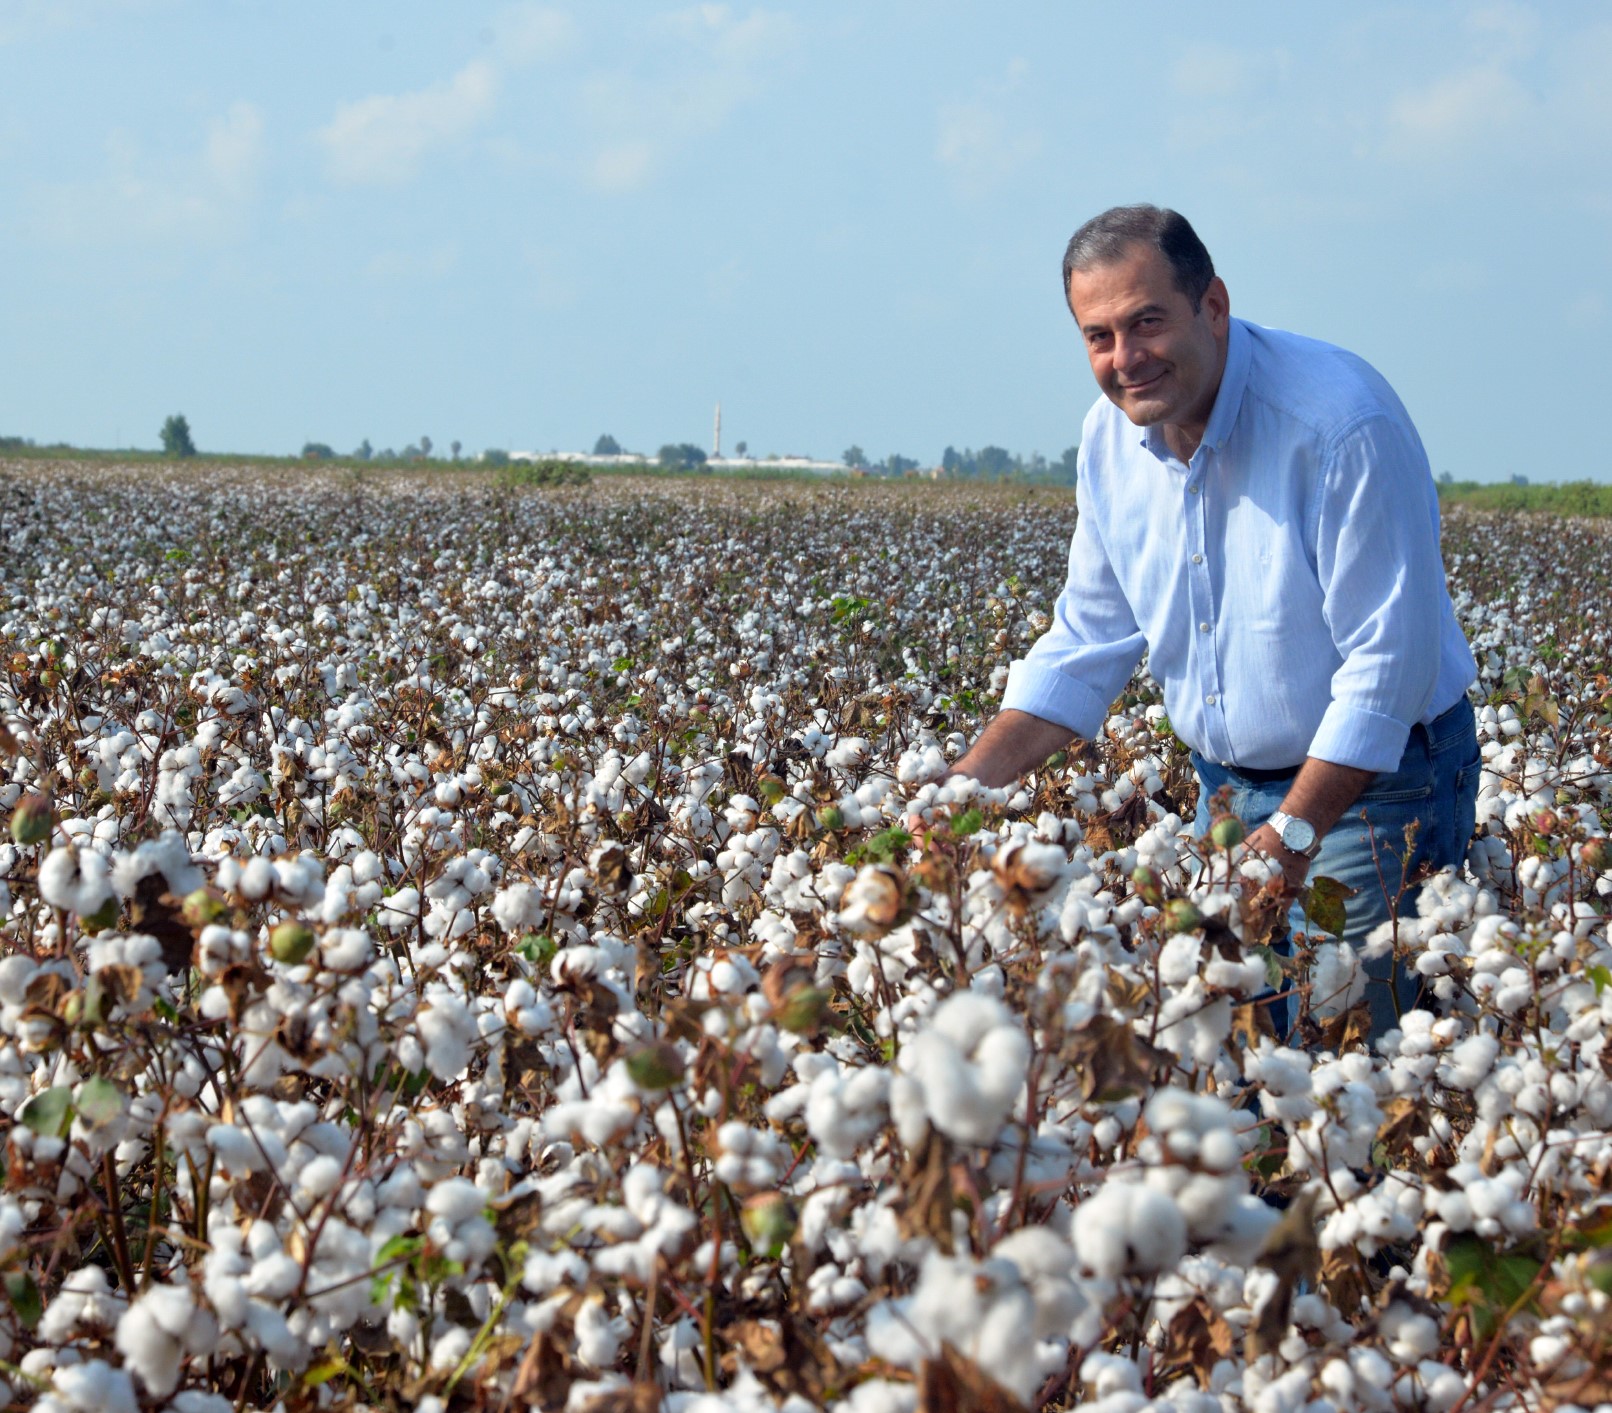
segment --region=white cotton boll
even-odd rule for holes
[[[929,1135],[930,1126],[923,1085],[908,1074],[898,1072],[891,1076],[888,1098],[891,1115],[896,1125],[898,1138],[909,1151],[917,1149]]]
[[[527,883],[512,883],[506,888],[501,888],[493,894],[492,909],[493,920],[506,933],[518,933],[537,926],[548,914],[548,907],[543,900],[542,890]]]
[[[1500,1049],[1498,1039],[1489,1035],[1473,1035],[1455,1045],[1440,1058],[1439,1078],[1451,1088],[1472,1092],[1493,1073]]]
[[[297,1175],[296,1185],[301,1192],[313,1199],[321,1198],[334,1190],[341,1180],[343,1165],[334,1156],[322,1155],[309,1161]]]
[[[417,1013],[416,1021],[425,1050],[425,1064],[437,1078],[445,1081],[454,1079],[467,1069],[479,1033],[473,1015],[463,1000],[442,987],[433,987],[428,992],[427,1004]]]
[[[1083,1265],[1099,1276],[1115,1277],[1127,1274],[1154,1274],[1169,1268],[1185,1254],[1187,1234],[1185,1218],[1173,1198],[1142,1184],[1110,1179],[1097,1193],[1077,1206],[1073,1215],[1073,1243]]]
[[[503,1003],[504,1013],[509,1023],[526,1035],[540,1035],[551,1031],[554,1022],[553,1011],[548,1001],[539,995],[531,982],[523,978],[516,978],[506,990]]]
[[[84,1363],[57,1368],[50,1373],[50,1383],[63,1408],[79,1413],[138,1413],[139,1407],[132,1378],[126,1370],[114,1368],[100,1360],[91,1360]]]
[[[1022,1088],[1029,1057],[1029,1041],[1012,1012],[999,1000],[973,992],[957,992],[940,1004],[928,1026],[902,1048],[898,1067],[921,1086],[929,1120],[943,1133],[961,1143],[986,1144],[994,1142]]]
[[[104,1270],[95,1265],[73,1271],[68,1275],[59,1291],[44,1311],[37,1328],[39,1338],[52,1345],[64,1344],[81,1327],[110,1328],[120,1317],[126,1305],[123,1297],[113,1292]]]
[[[1247,996],[1257,995],[1270,988],[1264,961],[1256,956],[1239,959],[1214,957],[1204,969],[1204,981],[1210,987]]]
[[[1395,1302],[1379,1317],[1379,1329],[1390,1354],[1399,1362],[1409,1364],[1434,1355],[1439,1347],[1440,1331],[1438,1322],[1430,1316],[1417,1311],[1402,1302]]]
[[[1364,996],[1367,979],[1354,948],[1345,943],[1327,942],[1317,947],[1309,978],[1311,989],[1311,1006],[1319,1016],[1327,1017],[1342,1014]]]
[[[621,1346],[630,1331],[626,1318],[607,1314],[602,1296],[589,1296],[577,1312],[574,1322],[578,1358],[587,1365],[596,1369],[605,1369],[613,1365]]]
[[[1181,933],[1170,937],[1160,951],[1158,966],[1160,980],[1168,986],[1179,986],[1198,973],[1202,950],[1202,938],[1194,933]]]
[[[260,856],[255,856],[244,864],[236,889],[242,897],[250,901],[258,901],[267,897],[274,882],[274,871],[270,861]]]
[[[367,965],[374,955],[374,941],[370,934],[361,928],[345,928],[333,927],[320,934],[318,945],[320,959],[327,968],[337,971],[359,971]]]
[[[62,845],[53,848],[40,864],[38,878],[39,895],[52,906],[82,916],[91,916],[113,897],[107,860],[92,850]]]
[[[115,1342],[125,1361],[125,1367],[132,1369],[148,1390],[159,1396],[171,1394],[177,1386],[183,1347],[182,1336],[193,1314],[194,1302],[188,1286],[159,1285],[151,1287],[133,1303],[119,1322]]]

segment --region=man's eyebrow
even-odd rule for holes
[[[1165,312],[1165,307],[1156,303],[1152,303],[1128,312],[1117,322],[1124,323],[1130,323],[1147,315]],[[1103,323],[1081,323],[1082,332],[1087,334],[1105,332],[1111,325]]]

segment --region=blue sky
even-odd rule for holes
[[[1580,430],[1606,403],[1612,257],[1612,9],[1601,3],[1104,4],[1035,0],[991,6],[934,0],[711,5],[417,3],[413,0],[0,0],[0,256],[8,277],[0,329],[0,433],[94,445],[154,445],[164,416],[182,410],[203,449],[293,453],[305,442],[487,446],[586,449],[605,431],[635,450],[710,439],[713,404],[722,401],[725,446],[836,458],[848,444],[935,461],[946,444],[1062,452],[1096,393],[1056,283],[1063,243],[1082,218],[1117,201],[1152,200],[1186,212],[1210,246],[1239,315],[1345,344],[1387,373],[1418,420],[1435,469],[1477,479],[1606,477],[1612,465]]]

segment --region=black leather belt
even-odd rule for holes
[[[1296,775],[1301,767],[1296,765],[1291,767],[1270,769],[1250,768],[1239,766],[1225,767],[1237,775],[1254,783],[1265,784],[1287,779]]]

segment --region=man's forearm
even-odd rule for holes
[[[1324,836],[1343,815],[1376,776],[1374,772],[1310,757],[1304,763],[1288,791],[1281,807],[1287,813],[1307,821],[1314,826],[1319,836]]]
[[[1375,776],[1373,772],[1310,757],[1304,763],[1287,792],[1280,807],[1285,813],[1310,822],[1319,837],[1323,837],[1354,803]],[[1283,847],[1275,829],[1266,822],[1248,836],[1248,846],[1278,860],[1290,885],[1295,888],[1302,887],[1308,874],[1310,860]]]
[[[1006,708],[990,722],[980,736],[948,774],[968,776],[991,788],[1004,787],[1043,762],[1073,739],[1075,734],[1068,728],[1021,711]]]

